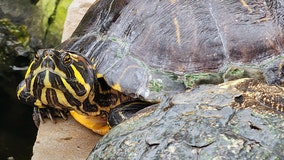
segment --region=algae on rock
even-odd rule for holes
[[[35,5],[39,8],[36,14],[34,14],[34,19],[36,19],[32,21],[33,26],[40,26],[38,27],[32,27],[30,28],[30,32],[34,32],[34,31],[39,34],[35,35],[38,39],[43,39],[44,41],[42,45],[46,47],[54,47],[55,44],[60,44],[61,40],[61,37],[68,7],[72,1],[73,0],[41,0]]]
[[[15,65],[16,61],[15,63],[17,57],[20,56],[28,57],[27,53],[31,52],[31,50],[29,46],[30,36],[27,31],[27,27],[23,25],[17,25],[13,24],[10,20],[3,18],[5,19],[0,19],[0,64],[1,68],[0,71],[5,71],[11,69],[11,67]],[[21,64],[18,65],[21,66]]]

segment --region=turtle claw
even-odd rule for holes
[[[67,114],[68,112],[62,110],[51,108],[42,108],[34,107],[33,119],[36,126],[39,127],[40,123],[44,123],[45,122],[44,119],[46,118],[50,119],[53,123],[56,123],[56,120],[53,118],[57,117],[64,118],[62,119],[67,120]]]
[[[56,123],[56,121],[54,120],[52,115],[51,114],[49,109],[47,109],[47,113],[46,114],[49,119],[54,123]]]
[[[64,113],[61,111],[59,111],[60,117],[61,117],[65,120],[67,120],[67,118],[68,118],[66,113]]]

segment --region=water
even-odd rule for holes
[[[32,154],[32,147],[36,137],[37,129],[33,123],[32,116],[32,107],[24,105],[19,102],[16,97],[16,88],[18,83],[22,79],[22,75],[16,72],[10,73],[0,73],[0,80],[1,78],[0,85],[1,89],[0,94],[0,160],[4,160],[9,158],[12,159],[12,157],[17,160],[27,160],[31,158]]]

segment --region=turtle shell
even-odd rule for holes
[[[197,1],[189,0],[185,1],[181,0],[166,0],[162,1],[156,0],[133,0],[129,1],[123,0],[102,0],[97,2],[90,8],[72,37],[56,48],[79,51],[91,60],[97,68],[98,72],[104,75],[109,85],[113,86],[119,84],[121,91],[128,94],[133,93],[148,98],[152,90],[151,86],[162,85],[163,90],[181,90],[185,88],[178,81],[179,76],[192,73],[201,72],[218,72],[223,68],[229,64],[258,64],[279,55],[283,52],[284,37],[283,36],[283,7],[279,1],[250,1],[248,2],[236,0],[222,1],[205,0]]]

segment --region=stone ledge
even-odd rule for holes
[[[71,117],[69,117],[68,120],[58,119],[56,124],[52,123],[50,120],[46,120],[46,122],[40,125],[35,143],[33,149],[33,155],[32,160],[52,160],[56,159],[77,160],[86,159],[93,148],[98,141],[102,137],[94,133],[90,130],[82,126],[78,123]]]

